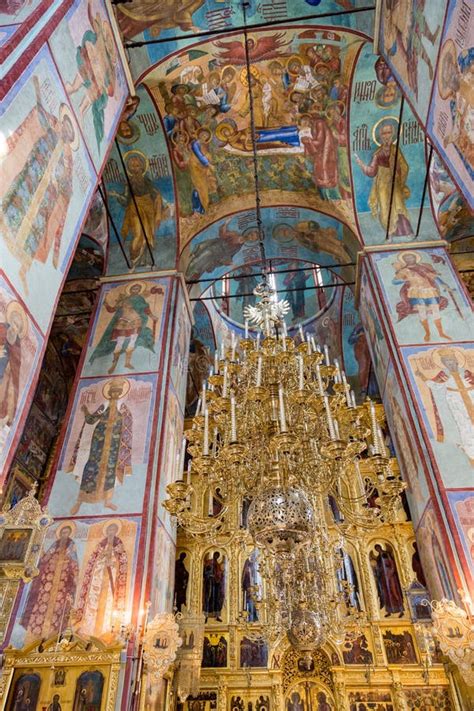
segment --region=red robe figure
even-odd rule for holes
[[[48,638],[64,629],[68,626],[72,605],[75,598],[79,568],[76,546],[71,537],[73,528],[69,525],[63,525],[58,534],[58,538],[42,556],[39,562],[39,574],[32,580],[25,607],[20,623],[27,631],[26,643],[39,639]]]

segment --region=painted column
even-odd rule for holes
[[[80,635],[97,637],[109,643],[130,623],[136,630],[144,620],[143,614],[147,601],[151,602],[150,615],[171,610],[175,554],[175,530],[160,503],[165,497],[166,486],[177,475],[177,454],[181,445],[190,329],[190,314],[182,280],[177,274],[116,279],[103,284],[69,404],[49,488],[44,501],[55,520],[41,555],[38,575],[21,593],[6,640],[18,647],[35,639],[48,638],[71,625]],[[125,669],[124,690],[133,689],[134,666],[132,661]],[[129,658],[135,657],[137,637],[130,641]]]
[[[58,298],[74,254],[84,221],[129,92],[128,76],[114,32],[115,22],[103,0],[29,3],[2,35],[1,66],[0,157],[2,163],[0,239],[0,492],[11,463],[32,399]],[[87,60],[93,54],[94,72]]]
[[[474,597],[474,356],[472,305],[444,247],[438,243],[366,248],[360,272],[360,309],[400,466],[408,486],[408,495],[424,569],[432,596],[438,599],[444,597],[454,599],[459,604],[466,593]]]

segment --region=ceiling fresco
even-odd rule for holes
[[[133,74],[137,79],[148,71],[149,67],[185,44],[193,41],[193,36],[210,32],[241,30],[246,26],[250,28],[268,23],[283,24],[294,19],[313,18],[322,24],[326,23],[359,30],[369,35],[373,32],[375,4],[361,0],[248,0],[244,16],[242,0],[169,0],[157,3],[153,0],[134,0],[116,6],[117,19],[125,41],[125,46],[130,49],[130,61]]]
[[[373,54],[372,45],[356,31],[307,23],[305,27],[291,25],[249,34],[250,76],[257,141],[257,168],[261,206],[275,208],[275,219],[267,217],[266,232],[270,234],[278,223],[278,211],[282,205],[299,213],[306,208],[335,218],[363,243],[369,245],[439,238],[425,189],[426,151],[424,136],[407,102],[402,109],[400,93],[385,61]],[[253,261],[252,241],[256,239],[255,220],[242,227],[242,252],[236,239],[223,256],[218,254],[218,236],[222,231],[222,220],[255,207],[254,159],[252,150],[249,92],[243,33],[230,33],[187,44],[179,40],[177,49],[149,70],[138,89],[139,104],[135,114],[123,120],[103,175],[114,225],[107,272],[121,274],[125,265],[131,271],[171,268],[177,263],[190,279],[205,273],[194,255],[198,243],[211,240],[205,256],[217,261],[244,256]],[[392,210],[390,204],[397,133],[401,136]]]
[[[301,260],[315,264],[334,267],[334,271],[348,281],[354,281],[355,259],[359,246],[356,236],[342,223],[330,216],[308,209],[291,206],[279,206],[274,208],[263,208],[261,213],[266,257],[273,262],[278,259]],[[204,280],[190,286],[190,295],[196,296],[202,293],[213,279],[218,279],[230,270],[241,266],[258,262],[261,257],[254,211],[243,211],[227,217],[206,228],[187,245],[182,253],[179,266],[189,281]]]
[[[347,147],[346,122],[345,116],[354,64],[364,39],[357,34],[305,26],[263,31],[250,35],[251,70],[250,75],[257,140],[257,167],[263,205],[291,204],[321,209],[330,208],[332,214],[355,228]],[[199,231],[220,217],[255,204],[249,94],[243,35],[238,34],[199,43],[179,51],[155,67],[144,79],[163,118],[176,181],[181,248]],[[312,122],[318,123],[318,139],[311,138]]]

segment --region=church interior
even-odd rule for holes
[[[466,0],[0,0],[0,711],[474,711],[474,79],[474,5]]]

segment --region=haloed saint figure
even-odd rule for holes
[[[205,614],[205,621],[207,622],[209,617],[214,617],[216,621],[221,622],[221,613],[225,599],[225,559],[217,550],[212,555],[208,553],[204,561],[203,570],[203,610]]]
[[[131,473],[132,434],[133,420],[131,411],[124,402],[119,406],[119,401],[127,396],[130,388],[130,382],[123,378],[115,378],[106,383],[102,392],[107,404],[103,403],[92,414],[83,404],[84,422],[83,427],[88,426],[94,427],[90,443],[89,456],[83,470],[78,497],[71,510],[71,515],[76,515],[82,504],[101,502],[107,508],[116,511],[117,507],[112,501],[117,480],[122,484],[125,475]],[[69,471],[73,470],[76,463],[82,432],[82,430],[69,464]]]

